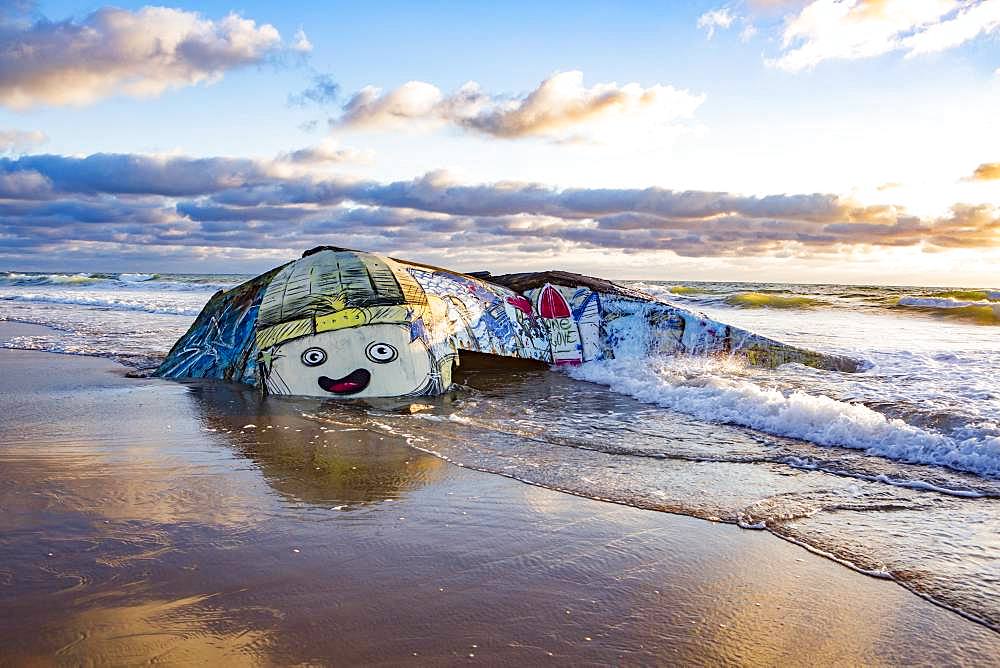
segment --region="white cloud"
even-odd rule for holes
[[[293,36],[293,40],[289,48],[293,51],[300,53],[310,53],[313,49],[313,45],[302,28],[300,27]]]
[[[338,120],[339,125],[363,128],[376,128],[396,127],[413,123],[436,123],[441,120],[436,111],[443,98],[441,90],[429,83],[417,81],[410,81],[395,89],[386,93],[374,86],[366,86],[353,95],[344,106],[344,115]]]
[[[900,50],[906,51],[907,57],[954,48],[981,35],[993,32],[1000,28],[1000,0],[814,0],[787,22],[782,35],[782,52],[779,57],[767,60],[769,65],[792,72],[809,69],[826,60],[869,58]]]
[[[715,33],[716,29],[728,29],[733,23],[736,18],[727,8],[721,8],[709,11],[703,14],[698,18],[697,27],[706,30],[708,39],[712,39]]]
[[[48,137],[41,131],[7,130],[0,130],[0,153],[19,153],[42,144],[48,141]]]
[[[956,47],[981,35],[993,32],[1000,28],[1000,2],[987,0],[981,3],[964,7],[948,20],[930,26],[922,32],[913,35],[903,40],[903,45],[908,51],[908,57],[926,53],[938,52]]]
[[[581,71],[571,71],[556,74],[546,79],[534,90],[524,96],[506,97],[485,93],[476,82],[469,82],[446,97],[438,87],[414,80],[386,93],[375,87],[364,87],[350,99],[344,108],[344,115],[333,124],[342,127],[373,128],[409,127],[430,128],[448,124],[473,132],[499,138],[545,137],[557,141],[585,141],[604,136],[622,126],[664,124],[690,117],[705,97],[661,84],[644,87],[635,82],[623,85],[608,83],[585,87]]]
[[[349,147],[341,147],[333,139],[327,139],[316,145],[280,154],[276,158],[277,163],[290,163],[305,166],[309,166],[338,163],[348,163],[369,164],[374,161],[374,152],[370,150],[361,150]]]
[[[58,105],[87,104],[114,94],[148,96],[161,94],[165,89],[217,81],[227,70],[261,62],[280,47],[280,36],[275,27],[231,14],[215,22],[196,13],[165,7],[146,7],[134,12],[107,6],[92,13],[79,22],[71,20],[56,22],[41,20],[33,24],[0,24],[0,105],[16,108],[25,108],[42,104]]]

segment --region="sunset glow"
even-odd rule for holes
[[[630,278],[875,283],[995,286],[1000,279],[1000,3],[996,0],[816,0],[812,2],[679,3],[670,7],[512,4],[490,10],[462,5],[354,7],[201,4],[152,7],[126,2],[115,8],[68,0],[16,3],[2,15],[0,68],[0,265],[9,270],[255,271],[327,242],[470,269],[559,268]]]

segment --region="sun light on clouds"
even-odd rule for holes
[[[134,12],[106,6],[77,21],[51,22],[43,19],[32,24],[0,23],[0,105],[18,109],[42,105],[84,105],[111,95],[156,96],[167,89],[217,81],[228,70],[261,62],[281,48],[281,37],[276,28],[232,13],[218,20],[205,19],[199,13],[164,7],[145,7]],[[290,49],[304,53],[312,47],[301,29]]]
[[[1000,0],[815,0],[787,21],[782,33],[782,53],[776,58],[767,59],[767,64],[790,72],[807,70],[826,60],[854,60],[874,57],[895,51],[905,51],[907,58],[954,48],[981,35],[995,32],[1000,26]]]
[[[270,161],[229,158],[98,154],[84,158],[41,154],[0,160],[0,208],[6,247],[31,252],[58,242],[109,242],[151,246],[180,245],[250,248],[310,247],[335,237],[341,245],[419,256],[440,248],[487,247],[495,259],[530,250],[547,257],[599,250],[616,256],[660,252],[679,257],[720,258],[778,257],[782,258],[847,257],[868,248],[908,248],[936,252],[966,249],[1000,249],[1000,209],[992,206],[956,204],[944,216],[920,217],[895,204],[869,206],[832,194],[750,196],[737,193],[646,188],[561,189],[529,182],[463,183],[440,171],[397,183],[287,171],[288,155]]]
[[[106,248],[122,257],[159,249],[173,257],[268,258],[313,245],[335,243],[430,260],[456,250],[484,265],[564,266],[616,275],[652,275],[664,266],[735,278],[817,276],[888,276],[887,263],[901,261],[915,274],[926,267],[967,269],[973,256],[987,263],[1000,257],[999,139],[988,133],[997,105],[1000,79],[967,77],[954,82],[871,87],[866,78],[880,63],[844,65],[858,75],[847,106],[843,92],[831,86],[829,99],[805,100],[806,85],[826,83],[822,71],[810,78],[775,75],[753,54],[740,63],[741,85],[734,85],[732,61],[749,53],[738,41],[770,44],[771,66],[798,73],[830,60],[854,61],[892,52],[911,59],[998,34],[1000,0],[724,0],[708,12],[677,12],[694,45],[651,44],[658,56],[686,58],[684,73],[664,84],[661,65],[609,53],[606,70],[634,83],[593,83],[578,71],[557,71],[587,60],[571,49],[542,64],[529,58],[530,78],[504,80],[516,93],[473,82],[445,91],[431,82],[454,72],[414,68],[416,80],[383,89],[358,85],[393,75],[329,56],[332,36],[309,25],[316,44],[301,29],[301,15],[209,18],[182,8],[102,9],[77,20],[0,23],[0,37],[19,48],[0,52],[0,107],[76,106],[115,95],[142,96],[216,80],[236,68],[267,62],[283,53],[285,83],[274,89],[235,85],[195,91],[206,104],[193,132],[187,116],[152,126],[168,146],[187,147],[167,156],[144,144],[118,145],[117,128],[80,128],[100,142],[67,144],[64,129],[92,113],[75,109],[45,110],[58,123],[38,126],[53,135],[51,155],[23,155],[47,139],[40,131],[0,130],[0,209],[0,258],[36,258],[80,248]],[[293,132],[305,114],[330,118],[330,135],[308,147]],[[233,116],[276,108],[278,120],[231,131]],[[463,62],[469,76],[496,77],[489,66]],[[215,144],[212,135],[237,137],[237,144]],[[340,81],[349,81],[353,95],[341,95]],[[289,40],[263,19],[275,20]]]
[[[334,127],[352,129],[430,129],[449,126],[480,135],[503,139],[538,137],[559,141],[599,141],[620,131],[661,127],[691,117],[706,97],[659,83],[645,88],[639,84],[601,83],[588,87],[584,84],[582,71],[568,71],[552,75],[527,94],[509,97],[484,92],[476,82],[469,82],[447,96],[435,85],[414,80],[387,92],[371,86],[363,88],[349,99],[340,118],[333,121]]]
[[[974,171],[972,175],[968,180],[973,181],[983,181],[1000,180],[1000,162],[996,162],[992,163],[984,163],[979,165]]]

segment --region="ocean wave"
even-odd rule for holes
[[[702,294],[706,292],[704,289],[681,285],[675,285],[667,288],[668,292],[675,295],[681,295]]]
[[[898,299],[897,305],[926,308],[938,308],[943,309],[962,308],[975,305],[984,305],[979,302],[958,300],[950,297],[927,297],[905,296]]]
[[[220,290],[227,290],[237,284],[231,282],[205,281],[200,282],[190,281],[175,281],[159,279],[152,279],[147,281],[129,283],[129,287],[134,288],[154,290],[162,290],[184,292],[200,292],[211,293]]]
[[[680,285],[669,286],[637,282],[630,285],[637,289],[667,301],[678,298],[705,306],[717,305],[742,308],[801,309],[834,305],[827,301],[813,297],[792,294],[779,290],[770,290],[763,288],[753,291],[740,291],[722,295],[717,291]]]
[[[686,303],[706,304],[719,303],[724,297],[717,292],[707,288],[678,285],[664,285],[639,281],[632,281],[625,283],[630,287],[665,301],[680,300]]]
[[[705,307],[719,306],[746,309],[793,309],[877,307],[892,310],[899,306],[915,308],[966,309],[948,315],[952,317],[988,322],[997,319],[989,309],[1000,304],[1000,290],[982,289],[927,289],[923,293],[905,288],[874,286],[866,287],[844,286],[772,286],[768,284],[742,284],[692,285],[633,281],[627,285],[666,301],[679,300]]]
[[[127,273],[126,273],[118,275],[117,280],[128,283],[140,283],[149,281],[158,278],[158,274]]]
[[[974,301],[1000,301],[1000,291],[996,291],[976,289],[957,289],[955,290],[948,290],[931,293],[928,297],[947,298],[955,300]]]
[[[947,297],[929,297],[905,296],[898,299],[896,306],[900,308],[905,308],[919,310],[936,315],[953,318],[985,324],[1000,325],[1000,302],[984,301],[968,301]]]
[[[9,272],[4,272],[0,277],[0,284],[15,285],[78,285],[95,284],[103,280],[100,276],[84,273],[68,274],[70,273],[40,274]]]
[[[34,273],[0,272],[0,286],[22,287],[55,286],[72,288],[151,290],[188,291],[206,292],[230,288],[241,281],[242,277],[200,275],[165,275],[154,273]]]
[[[728,305],[743,308],[774,308],[785,309],[789,308],[796,309],[808,308],[825,304],[824,300],[798,295],[788,295],[759,292],[744,292],[734,294],[725,298],[724,302]]]
[[[76,293],[70,295],[34,294],[21,294],[0,296],[0,302],[6,301],[61,304],[93,307],[121,311],[131,311],[157,314],[195,316],[200,312],[201,308],[195,308],[157,304],[115,297]]]
[[[747,380],[728,378],[711,373],[710,362],[673,358],[640,358],[636,357],[593,362],[566,371],[571,377],[608,386],[611,390],[645,402],[689,414],[706,421],[744,426],[774,435],[795,438],[819,445],[857,449],[869,454],[901,462],[934,465],[985,476],[1000,476],[1000,437],[986,435],[957,439],[918,428],[898,419],[892,419],[863,405],[843,402],[821,395],[812,395],[798,390],[786,392],[760,386]],[[690,365],[701,365],[699,372],[693,372]]]

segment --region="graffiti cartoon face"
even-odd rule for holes
[[[425,343],[419,338],[411,341],[410,327],[391,324],[377,324],[325,332],[288,341],[275,349],[266,382],[270,393],[343,398],[388,397],[424,394],[434,380],[432,358]]]

